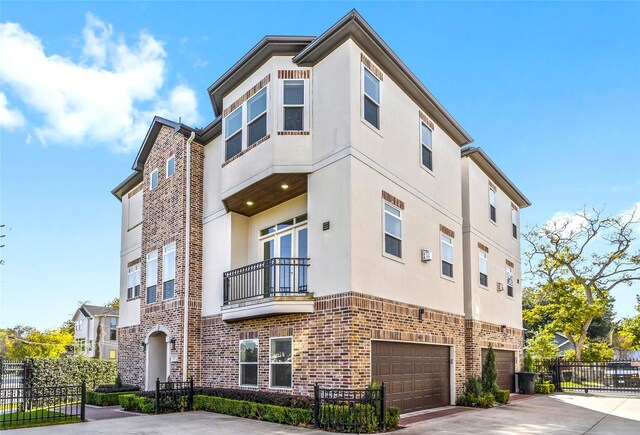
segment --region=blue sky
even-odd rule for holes
[[[1,2],[0,64],[1,220],[5,225],[2,252],[0,312],[0,328],[22,323],[44,328],[59,326],[83,299],[100,304],[118,295],[120,204],[109,191],[130,173],[132,161],[154,113],[198,127],[212,121],[213,113],[205,89],[266,34],[319,35],[354,6],[442,103],[535,204],[522,212],[523,224],[543,224],[552,217],[576,211],[586,204],[606,207],[609,212],[627,211],[640,201],[640,145],[637,134],[640,113],[640,3],[277,3]],[[618,315],[631,315],[638,287],[616,292]]]

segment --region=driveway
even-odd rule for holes
[[[541,396],[486,410],[473,410],[412,424],[396,433],[400,435],[421,434],[432,432],[447,434],[588,434],[640,434],[640,398],[610,397],[599,397],[588,395],[557,394],[549,396]],[[191,412],[156,416],[145,415],[74,424],[15,430],[15,434],[67,434],[71,435],[84,434],[204,434],[227,435],[249,434],[264,435],[268,434],[283,435],[326,435],[327,432],[294,427],[206,412]]]

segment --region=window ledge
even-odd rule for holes
[[[441,278],[451,282],[455,283],[455,279],[451,277],[441,274],[440,276]]]
[[[286,136],[289,135],[293,136],[300,135],[310,135],[310,131],[295,131],[291,130],[293,131],[279,131],[278,130],[277,135],[282,135]]]
[[[495,226],[497,227],[498,226],[497,222],[493,220],[490,218],[490,222]]]
[[[484,291],[489,291],[489,287],[487,286],[485,286],[480,284],[477,286],[481,289],[486,290]]]
[[[435,177],[434,171],[431,169],[430,169],[422,164],[420,164],[420,167],[426,172],[433,177]]]
[[[377,134],[382,138],[384,137],[381,129],[379,129],[374,126],[365,119],[363,118],[361,118],[361,122]]]
[[[397,257],[391,254],[389,254],[383,251],[382,254],[383,257],[394,261],[401,264],[405,264],[405,262],[401,257]]]
[[[137,296],[130,298],[126,299],[126,303],[127,302],[133,301],[137,299],[141,299],[141,296]]]
[[[239,158],[259,145],[264,142],[271,138],[269,134],[266,135],[266,136],[262,138],[255,142],[239,153],[224,162],[222,165],[223,168],[229,164],[230,163]]]

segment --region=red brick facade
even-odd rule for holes
[[[515,365],[516,371],[520,370],[522,362],[523,334],[522,330],[475,320],[467,319],[465,322],[465,331],[466,351],[465,358],[467,375],[472,376],[480,376],[482,367],[481,349],[491,347],[495,349],[515,350]]]

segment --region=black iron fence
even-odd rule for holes
[[[539,361],[535,362],[535,371],[539,374],[541,379],[553,383],[558,391],[592,391],[617,392],[640,393],[640,360],[616,360],[591,362],[575,361],[568,361],[560,359]]]
[[[156,381],[155,398],[155,414],[185,411],[191,411],[193,407],[193,397],[194,393],[193,378],[185,382],[160,382],[158,377]]]
[[[261,298],[302,294],[307,294],[307,275],[310,258],[274,258],[223,273],[223,299],[225,305],[232,303]]]
[[[32,367],[32,359],[16,360],[11,360],[3,358],[0,358],[0,388],[13,388],[22,387],[31,383]]]
[[[85,420],[86,385],[83,381],[81,385],[52,386],[36,387],[27,386],[13,387],[0,387],[0,428],[5,429],[15,427]]]
[[[357,433],[364,432],[371,432],[386,428],[385,417],[386,412],[385,405],[385,388],[384,383],[377,389],[330,389],[320,388],[316,382],[314,389],[314,404],[313,415],[315,423],[318,427],[332,431]]]

